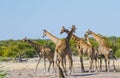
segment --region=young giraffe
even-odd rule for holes
[[[93,36],[98,43],[99,45],[98,49],[98,53],[100,53],[104,55],[105,59],[105,61],[106,71],[109,72],[110,68],[110,58],[113,58],[114,59],[113,62],[114,71],[116,71],[115,64],[114,65],[115,61],[115,57],[112,49],[110,47],[109,49],[109,45],[108,47],[104,39],[92,31],[90,30],[89,29],[86,33],[86,34],[91,35]],[[100,64],[100,70],[101,68],[101,62]],[[101,60],[101,59],[100,58],[100,60]]]
[[[53,69],[54,67],[54,59],[53,61],[54,55],[54,51],[52,51],[52,49],[38,44],[30,40],[25,37],[22,41],[27,42],[34,48],[37,53],[38,53],[39,57],[38,64],[37,62],[36,68],[34,73],[36,73],[37,68],[39,63],[40,63],[41,58],[44,58],[44,63],[45,73],[46,71],[46,57],[50,63],[49,62],[48,72],[49,72],[52,62],[53,64]]]
[[[89,72],[91,72],[93,60],[95,60],[96,55],[95,57],[95,51],[92,46],[86,43],[84,39],[80,38],[73,34],[72,35],[71,40],[72,38],[73,42],[74,40],[77,45],[77,49],[80,55],[81,68],[81,72],[85,72],[84,71],[83,58],[82,60],[83,56],[83,53],[87,53],[89,57],[90,61],[90,67]],[[61,33],[66,32],[68,34],[70,31],[67,29],[63,27],[65,26],[63,26],[60,33],[63,34]],[[96,64],[96,66],[97,66],[97,65]],[[97,67],[96,68],[97,70]]]
[[[95,62],[95,67],[98,72],[97,64],[98,54],[97,50],[93,47],[93,46],[90,41],[90,39],[87,33],[85,33],[84,37],[87,42],[91,47],[92,48],[94,53],[93,54],[93,58]]]
[[[75,30],[75,25],[72,25],[72,28],[68,35],[65,39],[60,39],[52,35],[52,34],[45,30],[44,31],[43,35],[45,35],[43,37],[47,35],[56,45],[55,51],[55,55],[54,55],[56,66],[58,62],[58,64],[61,62],[62,67],[65,74],[66,75],[67,75],[66,70],[66,69],[63,64],[63,60],[65,59],[65,56],[67,56],[69,61],[69,67],[70,71],[69,74],[71,74],[72,66],[73,65],[72,54],[70,50],[70,47],[69,42],[72,34]]]

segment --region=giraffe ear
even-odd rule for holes
[[[74,34],[76,29],[75,25],[72,25],[72,27],[74,31]]]

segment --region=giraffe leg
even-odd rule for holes
[[[63,57],[61,60],[61,65],[66,76],[67,76],[66,70],[63,63]]]
[[[55,50],[54,56],[54,60],[55,64],[54,69],[54,75],[56,78],[57,74],[57,63],[59,63],[57,52]]]
[[[66,70],[66,56],[63,61],[64,61],[64,66]]]
[[[49,62],[48,72],[49,72],[51,65],[52,62],[50,61],[49,60],[50,64]]]
[[[69,74],[70,76],[73,68],[73,63],[72,56],[69,63],[70,63],[69,70],[70,68],[70,70]]]
[[[68,55],[69,67],[69,74],[70,76],[72,71],[73,65],[72,55]]]
[[[108,68],[107,72],[111,71],[110,70],[110,59],[107,59],[108,66],[107,70]]]
[[[107,59],[105,57],[105,63],[106,71],[108,71],[107,66]]]
[[[46,58],[44,56],[44,69],[45,69],[44,73],[46,73]]]
[[[53,65],[52,63],[53,69],[53,73],[55,73],[54,70],[54,60],[52,60]]]
[[[80,59],[81,67],[81,73],[85,72],[84,68],[83,61],[82,57],[80,55]]]
[[[93,62],[92,58],[90,58],[90,65],[89,72],[93,71],[92,70],[92,66]]]
[[[95,62],[94,59],[92,65],[91,69],[95,69]]]
[[[110,68],[110,63],[109,56],[107,55],[105,55],[105,60],[106,64],[105,62],[106,66],[106,71],[109,72]]]
[[[95,59],[95,71],[98,72],[99,72],[97,65],[97,59]]]
[[[65,78],[64,74],[60,66],[59,65],[58,63],[57,66],[58,68],[57,73],[58,71],[57,76],[59,78]]]
[[[100,71],[102,71],[102,58],[100,56]]]
[[[115,61],[115,59],[113,59],[113,64],[114,72],[116,72]]]
[[[37,63],[34,74],[36,73],[39,62],[40,64],[41,57],[39,57],[38,63]]]

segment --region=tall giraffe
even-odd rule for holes
[[[87,44],[83,38],[80,38],[73,34],[72,35],[71,39],[77,44],[77,49],[80,55],[81,68],[81,72],[82,72],[86,71],[84,70],[83,59],[83,53],[86,53],[88,56],[90,60],[90,67],[89,72],[91,72],[92,66],[93,61],[95,57],[95,52],[92,47],[92,45],[91,47],[88,43]],[[63,34],[61,33],[66,32],[68,34],[70,31],[63,26],[60,33]]]
[[[112,49],[107,45],[105,40],[101,37],[92,31],[90,30],[89,29],[86,33],[86,34],[91,35],[93,36],[96,41],[97,41],[99,45],[98,49],[98,53],[99,53],[103,54],[105,58],[105,62],[106,70],[107,71],[109,72],[110,68],[110,58],[114,58],[115,60],[115,57]],[[114,71],[116,71],[115,64],[114,65],[115,61],[114,59],[113,62]],[[100,63],[100,65],[101,65],[101,64]]]
[[[44,58],[44,63],[45,73],[46,71],[46,57],[50,63],[49,62],[48,72],[49,72],[52,62],[53,64],[53,69],[54,67],[54,59],[53,61],[54,55],[54,51],[52,51],[52,49],[38,44],[30,40],[25,37],[22,41],[27,42],[34,48],[37,53],[38,53],[39,57],[38,64],[37,62],[36,68],[34,73],[36,73],[37,68],[39,63],[40,63],[41,58]]]
[[[56,45],[55,49],[55,53],[54,58],[55,56],[55,62],[57,66],[57,62],[59,64],[61,62],[62,67],[65,74],[66,75],[67,75],[66,70],[66,69],[63,64],[63,60],[65,59],[65,56],[67,56],[69,61],[69,67],[70,71],[69,74],[71,74],[72,66],[73,65],[72,54],[70,50],[70,47],[69,42],[72,34],[75,30],[75,26],[73,25],[72,24],[72,28],[68,35],[65,39],[60,39],[52,35],[52,34],[45,30],[44,31],[43,35],[45,35],[43,37],[47,35]]]
[[[85,33],[84,37],[87,42],[91,47],[93,51],[93,55],[92,59],[94,59],[95,63],[95,67],[98,72],[97,64],[98,52],[97,51],[93,46],[90,41],[90,39],[87,33]]]

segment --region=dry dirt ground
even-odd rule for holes
[[[52,72],[52,66],[50,72],[48,73],[44,73],[44,66],[43,61],[41,61],[38,67],[38,69],[35,75],[34,72],[35,68],[38,58],[33,58],[35,59],[29,59],[28,62],[18,63],[20,62],[11,62],[13,61],[9,62],[1,62],[0,64],[5,68],[3,69],[8,71],[8,76],[6,77],[11,78],[55,78]],[[74,74],[73,72],[71,76],[66,76],[66,78],[120,78],[120,60],[117,60],[116,63],[117,72],[113,72],[113,69],[111,64],[111,68],[110,72],[105,72],[105,70],[104,66],[102,72],[93,72],[89,73],[89,72],[84,73],[80,73],[80,66],[79,59],[80,58],[76,57],[72,59],[74,59],[74,66],[73,64],[74,68]],[[89,62],[88,60],[84,60],[85,70],[88,71],[89,67]],[[48,66],[48,61],[47,63],[47,68]]]

